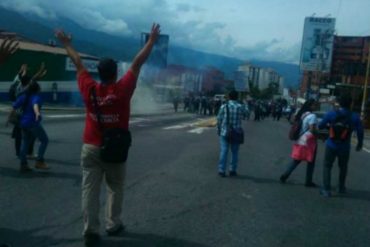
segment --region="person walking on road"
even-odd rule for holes
[[[108,58],[100,60],[98,66],[98,70],[101,81],[100,85],[95,81],[83,65],[79,55],[72,46],[72,38],[60,30],[56,31],[56,36],[65,48],[69,56],[77,68],[77,76],[79,89],[85,103],[87,112],[83,137],[83,143],[81,154],[82,178],[82,206],[84,226],[83,231],[85,246],[94,246],[98,243],[100,238],[99,231],[100,227],[99,220],[99,201],[101,184],[104,176],[107,186],[108,196],[106,214],[106,232],[111,236],[119,235],[123,232],[124,228],[121,218],[123,195],[123,189],[125,177],[126,162],[112,163],[106,161],[107,157],[103,159],[102,152],[105,147],[101,144],[106,141],[102,139],[109,130],[119,130],[128,132],[129,127],[130,105],[130,101],[134,92],[139,74],[142,66],[149,56],[156,41],[160,34],[160,26],[157,24],[153,24],[148,41],[134,59],[131,66],[124,76],[116,82],[117,78],[117,66],[116,62]]]
[[[348,164],[350,157],[350,147],[352,132],[356,130],[357,138],[357,144],[356,151],[361,151],[363,144],[364,132],[361,120],[358,114],[351,111],[350,108],[352,102],[352,98],[347,95],[343,95],[339,100],[340,109],[332,111],[327,113],[319,124],[319,129],[329,129],[329,136],[326,142],[326,145],[324,159],[323,182],[323,187],[319,192],[325,197],[331,197],[331,170],[336,157],[338,161],[339,171],[339,180],[338,193],[346,193],[346,186],[345,186],[348,168]]]
[[[217,117],[217,121],[218,133],[220,137],[220,155],[219,159],[218,170],[219,176],[224,177],[226,176],[226,166],[228,155],[228,151],[230,147],[232,156],[231,160],[231,164],[229,170],[229,176],[236,176],[237,174],[238,163],[239,149],[240,143],[232,142],[228,141],[228,135],[231,128],[233,129],[242,131],[242,121],[244,114],[243,107],[237,102],[238,94],[235,90],[231,90],[229,94],[229,101],[222,105],[219,112]]]
[[[291,153],[292,161],[288,166],[286,170],[280,177],[280,181],[284,184],[291,174],[297,167],[302,161],[307,161],[306,176],[305,187],[316,187],[316,185],[313,181],[313,176],[315,164],[317,149],[317,138],[315,137],[315,133],[317,126],[317,119],[316,115],[312,113],[317,102],[313,99],[308,99],[303,105],[295,117],[295,121],[302,121],[301,127],[298,140],[293,144],[292,155]]]

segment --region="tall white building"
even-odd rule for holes
[[[254,86],[258,87],[261,90],[268,88],[271,83],[274,83],[279,86],[279,93],[283,93],[284,83],[284,78],[279,75],[276,71],[270,68],[263,68],[255,66],[249,63],[244,64],[239,66],[237,71],[238,73],[242,72],[245,76],[246,83],[250,83]]]

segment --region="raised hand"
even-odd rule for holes
[[[47,71],[45,68],[45,64],[46,63],[42,62],[40,67],[38,71],[32,78],[32,80],[36,81],[40,79],[46,75]]]
[[[27,74],[28,66],[27,64],[22,64],[22,65],[18,74],[22,77],[26,75]]]
[[[71,44],[72,40],[72,38],[71,34],[66,34],[63,30],[59,29],[57,30],[55,30],[55,37],[64,45],[62,46],[67,46]]]
[[[158,39],[159,36],[161,31],[160,29],[160,25],[157,23],[153,23],[150,34],[149,39],[150,40],[154,42]]]
[[[0,47],[0,64],[4,63],[8,57],[12,55],[18,50],[19,42],[18,43],[15,39],[5,38],[1,44]]]

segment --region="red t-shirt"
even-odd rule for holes
[[[86,144],[90,144],[100,146],[102,139],[102,133],[100,129],[92,99],[91,98],[91,88],[95,86],[96,95],[102,122],[104,128],[122,128],[128,130],[129,126],[130,106],[130,101],[136,86],[137,79],[130,69],[117,83],[105,84],[96,82],[86,70],[78,75],[78,86],[86,106],[86,116],[85,127],[83,137],[83,142]]]

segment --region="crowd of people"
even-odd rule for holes
[[[183,100],[183,110],[184,112],[195,113],[201,115],[217,115],[220,108],[224,100],[217,97],[205,96],[205,95],[201,93],[201,95],[193,96],[195,95],[189,95],[184,97]]]
[[[357,141],[356,151],[360,151],[363,145],[364,131],[361,120],[358,114],[349,110],[353,99],[348,95],[344,94],[337,99],[339,106],[326,113],[326,114],[320,122],[314,112],[318,106],[318,102],[313,99],[308,99],[296,112],[294,106],[290,106],[290,111],[286,114],[288,121],[294,116],[292,128],[296,126],[297,136],[294,140],[291,155],[292,160],[280,177],[280,182],[284,184],[301,162],[307,162],[305,187],[319,187],[313,181],[313,177],[318,146],[316,141],[320,138],[326,140],[323,175],[323,185],[320,190],[320,194],[326,197],[331,197],[331,170],[336,159],[338,160],[339,172],[339,178],[338,193],[346,193],[346,181],[350,152],[352,133],[356,131]],[[243,105],[237,101],[237,92],[231,91],[229,95],[229,101],[223,104],[217,118],[217,125],[219,130],[220,142],[220,157],[219,161],[218,172],[221,177],[225,177],[227,154],[230,149],[232,155],[229,170],[229,175],[233,177],[237,175],[239,145],[244,143],[234,136],[239,134],[243,138],[242,122],[243,118]],[[284,108],[287,109],[287,103],[281,100],[267,102],[261,101],[251,102],[250,108],[254,109],[255,121],[262,119],[271,115],[273,119],[279,121]],[[322,133],[322,130],[327,129],[327,135]]]
[[[107,58],[101,59],[98,65],[100,83],[96,82],[84,66],[80,57],[72,45],[72,37],[61,30],[57,30],[55,34],[77,69],[77,83],[87,111],[83,136],[83,144],[81,153],[83,232],[85,246],[95,246],[100,240],[99,199],[101,185],[104,177],[108,191],[106,207],[106,233],[111,236],[119,235],[124,229],[121,218],[127,154],[131,143],[131,136],[129,130],[130,104],[141,68],[149,56],[160,33],[160,25],[153,24],[148,41],[135,57],[129,69],[122,78],[117,78],[117,64],[113,59]],[[351,132],[356,131],[358,140],[357,151],[361,151],[364,134],[359,116],[349,110],[351,101],[350,97],[344,96],[338,100],[341,108],[328,112],[319,123],[314,111],[317,102],[312,99],[306,101],[297,111],[284,100],[238,102],[238,93],[234,90],[228,93],[227,99],[202,96],[191,96],[183,98],[184,111],[205,115],[217,115],[217,126],[220,139],[220,152],[218,166],[219,177],[225,177],[228,169],[229,176],[238,176],[239,147],[244,141],[244,134],[242,122],[253,110],[255,122],[271,116],[274,120],[279,121],[285,110],[288,120],[294,115],[293,122],[300,123],[298,137],[294,142],[291,155],[292,160],[279,180],[284,184],[301,162],[307,162],[306,187],[317,187],[313,180],[317,149],[317,129],[329,129],[327,138],[324,163],[323,186],[320,191],[323,196],[331,197],[331,169],[337,157],[340,170],[339,179],[339,193],[346,193],[345,184],[350,153]],[[32,170],[28,165],[27,158],[32,155],[35,139],[40,141],[36,158],[35,169],[49,169],[44,157],[48,144],[48,136],[42,124],[40,88],[38,82],[46,73],[45,64],[41,65],[39,70],[31,77],[28,72],[28,67],[25,63],[20,69],[10,90],[14,107],[8,121],[14,124],[13,132],[16,154],[20,160],[20,172],[28,172]],[[0,47],[0,64],[17,51],[17,42],[13,40],[5,40]],[[229,149],[232,155],[230,167],[227,168],[227,158]],[[176,112],[180,101],[177,98],[174,107]]]

